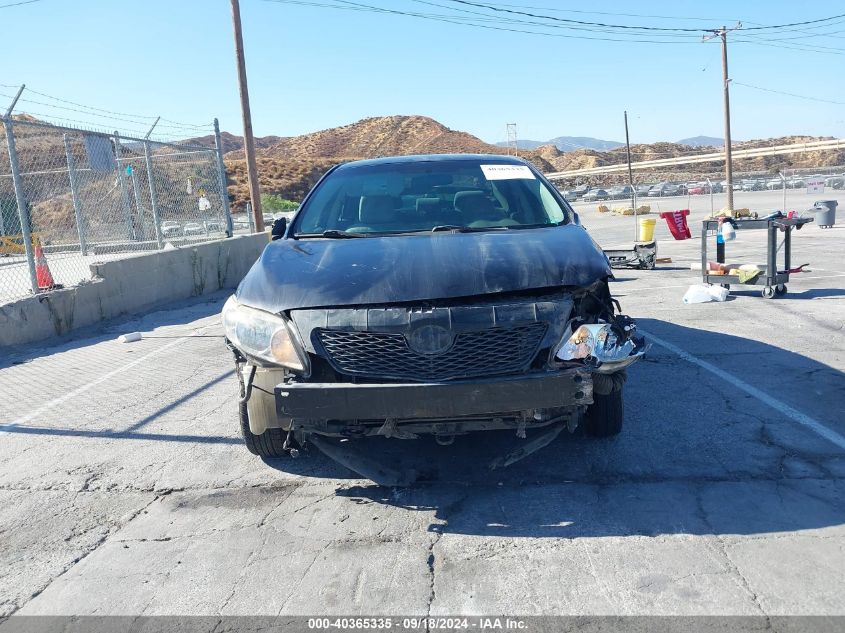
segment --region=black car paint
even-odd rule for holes
[[[443,299],[566,286],[585,287],[612,275],[607,257],[581,226],[570,224],[543,228],[472,233],[438,233],[385,236],[351,240],[329,239],[281,239],[270,243],[241,283],[236,294],[239,303],[274,313],[281,313],[292,309],[337,306],[387,304]]]
[[[359,161],[338,166],[326,173],[303,201],[302,209],[319,185],[334,172],[380,162],[421,162],[443,160],[461,160],[529,166],[538,178],[544,181],[567,213],[570,223],[558,226],[512,230],[466,233],[453,232],[375,236],[362,239],[295,238],[298,216],[290,223],[285,237],[270,243],[239,286],[236,295],[240,303],[274,313],[302,308],[405,303],[566,286],[585,287],[613,275],[607,257],[584,229],[576,223],[576,215],[556,189],[528,162],[513,157],[464,155],[414,156]]]

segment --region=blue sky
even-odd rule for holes
[[[723,136],[720,45],[702,42],[692,33],[683,44],[614,42],[541,36],[471,27],[405,16],[255,0],[240,0],[255,134],[296,135],[379,115],[422,114],[491,142],[505,140],[505,123],[516,122],[520,138],[544,140],[561,134],[623,140],[622,111],[628,109],[632,143],[674,139],[701,134]],[[35,90],[87,106],[133,115],[130,122],[96,117],[92,111],[67,104],[65,109],[23,102],[19,109],[82,121],[108,129],[139,131],[148,118],[159,114],[173,121],[203,123],[217,116],[225,130],[241,132],[229,0],[44,0],[2,8],[16,0],[0,0],[0,95],[12,93],[11,85],[25,83]],[[830,23],[781,32],[755,44],[737,41],[730,46],[730,73],[734,82],[845,103],[845,18]],[[635,25],[707,28],[743,21],[744,26],[792,23],[845,13],[842,1],[788,2],[711,1],[566,3],[553,0],[491,0],[487,3],[568,19]],[[732,86],[732,133],[737,140],[794,134],[845,136],[845,105],[811,101],[736,85]],[[480,9],[446,0],[429,0],[443,9],[415,0],[357,0],[362,4],[429,14]],[[607,37],[611,35],[533,27],[548,32]],[[507,14],[498,13],[486,24],[504,26]],[[29,100],[62,106],[51,99],[29,93]],[[317,4],[338,4],[339,0],[307,0]],[[623,16],[631,13],[672,18]],[[9,98],[0,96],[4,110]]]

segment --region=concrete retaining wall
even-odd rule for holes
[[[93,281],[76,287],[48,292],[0,306],[0,347],[38,341],[107,319],[132,314],[158,305],[237,286],[268,243],[268,233],[235,237],[140,255],[116,261],[90,265]]]

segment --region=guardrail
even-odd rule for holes
[[[845,139],[832,139],[822,141],[748,149],[744,150],[738,149],[732,152],[733,159],[754,158],[829,149],[836,149],[845,148]],[[724,152],[711,153],[635,162],[631,163],[631,170],[641,170],[682,165],[724,161],[725,156]],[[581,176],[617,173],[627,171],[628,167],[626,161],[618,164],[599,167],[546,173],[546,177],[553,180]]]

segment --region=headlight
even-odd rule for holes
[[[608,324],[581,325],[558,349],[555,354],[556,359],[565,361],[582,359],[591,364],[599,365],[603,363],[611,363],[623,360],[629,357],[636,347],[635,343],[630,339],[620,343],[616,335]]]
[[[240,305],[233,296],[227,300],[222,312],[222,320],[225,334],[232,344],[248,356],[272,365],[280,365],[296,371],[305,372],[307,365],[305,354],[301,352],[291,333],[288,325],[282,317],[260,310]]]

